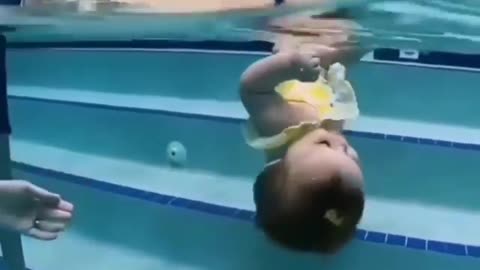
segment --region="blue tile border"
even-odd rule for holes
[[[369,242],[378,243],[386,243],[387,235],[388,234],[378,232],[368,231],[367,231],[364,239],[362,239]]]
[[[70,105],[87,108],[129,112],[138,113],[147,113],[195,119],[216,121],[226,123],[236,123],[241,124],[245,122],[245,119],[209,115],[205,115],[171,111],[154,109],[127,107],[116,106],[112,105],[86,103],[73,101],[68,101],[54,100],[32,97],[28,97],[9,95],[8,99],[17,100],[22,100],[47,103]],[[389,134],[370,132],[347,130],[343,133],[348,136],[371,139],[405,143],[430,146],[434,146],[461,150],[480,151],[480,144],[466,143],[457,142],[418,137],[404,136]]]
[[[192,41],[161,39],[148,39],[138,40],[107,41],[96,40],[86,41],[70,41],[48,42],[9,42],[7,45],[8,48],[21,49],[37,49],[48,48],[75,49],[79,48],[90,49],[183,49],[206,50],[238,51],[251,52],[271,52],[274,45],[272,42],[264,41],[224,41],[214,40]]]
[[[408,248],[420,250],[427,250],[427,240],[416,238],[414,238],[410,237],[412,238],[407,238],[406,247]]]
[[[24,163],[16,162],[12,162],[12,168],[29,173],[44,176],[66,182],[84,186],[103,191],[154,203],[170,207],[186,209],[216,216],[224,217],[253,223],[254,219],[255,213],[252,211],[219,205],[178,197],[147,191],[105,182],[97,180],[29,165]],[[362,241],[378,244],[385,244],[391,246],[402,247],[411,249],[458,256],[480,258],[480,246],[475,246],[431,240],[423,239],[412,237],[358,229],[356,233],[356,239]]]
[[[467,255],[468,251],[468,249],[466,246],[452,243],[447,243],[436,241],[429,241],[427,246],[428,250],[441,253],[448,252],[457,255],[463,256]],[[471,257],[474,254],[470,254]]]
[[[407,237],[400,235],[388,234],[387,237],[386,243],[390,245],[399,246],[405,246],[407,242]]]
[[[476,246],[467,246],[467,253],[468,255],[473,257],[480,258],[480,247]]]

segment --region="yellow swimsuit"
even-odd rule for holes
[[[245,137],[248,144],[255,149],[264,150],[271,150],[293,142],[299,139],[309,132],[320,127],[323,120],[341,120],[354,119],[359,115],[359,111],[354,90],[350,84],[345,78],[345,69],[341,64],[335,63],[329,69],[327,75],[327,80],[321,75],[316,82],[301,82],[297,80],[292,80],[286,81],[278,85],[275,90],[282,98],[288,102],[303,103],[309,104],[317,109],[318,113],[318,121],[312,122],[302,122],[297,125],[291,126],[285,129],[279,134],[269,137],[263,137],[259,136],[251,122],[248,120],[245,132]]]

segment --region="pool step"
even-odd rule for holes
[[[458,249],[453,249],[449,252],[441,252],[441,243],[435,242],[422,249],[418,244],[418,239],[411,238],[411,244],[401,245],[400,241],[385,243],[379,242],[378,234],[373,234],[364,241],[355,240],[341,253],[326,259],[315,255],[292,253],[277,247],[263,237],[253,224],[194,211],[165,206],[152,200],[132,198],[120,193],[121,188],[115,188],[117,193],[107,192],[84,186],[64,182],[54,174],[49,175],[31,173],[21,170],[13,170],[20,178],[33,179],[37,184],[61,194],[75,203],[77,213],[72,227],[58,240],[47,245],[41,242],[29,239],[25,239],[25,249],[30,267],[35,270],[48,269],[70,269],[74,270],[93,269],[105,270],[112,269],[137,270],[158,269],[183,269],[198,270],[203,269],[222,270],[267,269],[290,270],[296,267],[303,269],[366,269],[375,269],[381,266],[392,270],[411,269],[441,269],[460,268],[466,270],[478,269],[478,249],[468,248],[462,254]],[[58,260],[58,250],[62,251],[62,260]],[[78,260],[79,253],[88,260]],[[450,243],[447,247],[460,247]]]
[[[113,93],[72,89],[60,89],[41,87],[18,86],[12,85],[9,89],[9,98],[15,100],[29,100],[41,102],[61,103],[94,108],[103,108],[122,111],[159,113],[166,113],[195,117],[217,118],[228,121],[245,121],[249,116],[239,101],[218,101],[214,99],[191,99],[154,95],[140,95],[125,93]],[[416,138],[430,140],[436,140],[462,144],[480,144],[480,129],[471,128],[457,125],[448,125],[398,119],[390,119],[383,117],[360,116],[360,118],[347,124],[347,130],[358,132],[363,132]]]
[[[241,73],[253,62],[267,55],[249,52],[176,49],[106,48],[62,48],[57,49],[12,49],[8,51],[9,86],[27,89],[47,89],[86,92],[85,96],[95,92],[101,96],[107,93],[125,95],[124,100],[134,95],[152,98],[165,97],[193,100],[201,100],[205,99],[232,102],[238,101],[238,83]],[[476,104],[480,97],[480,93],[476,88],[480,81],[477,70],[469,70],[437,65],[423,66],[417,63],[397,63],[390,61],[375,60],[371,54],[367,54],[361,63],[352,67],[348,75],[356,90],[363,115],[374,117],[402,119],[414,121],[431,122],[480,128],[476,115],[480,115],[480,107]],[[31,63],[43,63],[40,70],[37,65]]]
[[[53,177],[60,181],[73,182],[82,186],[95,188],[88,179],[114,184],[118,188],[109,188],[110,192],[122,194],[133,194],[133,192],[123,192],[122,188],[130,188],[198,201],[223,207],[228,207],[243,210],[254,210],[252,198],[252,183],[248,179],[244,179],[220,175],[202,171],[186,170],[178,170],[121,160],[117,160],[88,154],[84,154],[64,149],[13,139],[12,144],[12,160],[21,166],[14,165],[15,169],[26,172],[33,173],[37,172],[38,178]],[[417,238],[474,245],[480,245],[480,237],[476,233],[480,219],[478,212],[446,207],[441,207],[413,201],[397,201],[369,195],[365,214],[360,227],[368,231],[385,232],[395,235],[404,235]],[[148,193],[143,193],[146,200],[153,197]],[[141,196],[142,192],[135,192],[135,197]],[[73,177],[77,177],[75,181],[69,179]],[[69,175],[67,180],[64,174]],[[203,212],[200,207],[197,211]]]
[[[123,160],[155,167],[170,167],[167,146],[170,142],[177,141],[184,145],[187,150],[185,169],[240,178],[252,183],[263,164],[262,154],[247,147],[242,136],[243,121],[237,119],[210,117],[161,111],[152,111],[132,110],[98,106],[80,106],[76,104],[34,99],[14,98],[9,100],[15,139],[27,141],[81,153],[119,160]],[[369,195],[387,198],[393,200],[420,202],[427,204],[469,210],[480,210],[478,202],[478,172],[477,167],[480,162],[480,148],[475,144],[465,144],[440,140],[407,136],[401,133],[395,134],[372,133],[361,130],[347,132],[350,141],[360,154],[368,186]],[[417,130],[418,126],[398,125],[376,119],[381,123],[377,128],[391,129],[395,128],[398,132]],[[436,130],[432,136],[446,136],[443,130]],[[450,127],[451,134],[457,136],[455,127]],[[423,132],[430,131],[428,124]],[[468,132],[466,134],[464,140],[468,140]]]

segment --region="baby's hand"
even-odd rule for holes
[[[294,70],[295,76],[296,79],[307,82],[316,81],[323,70],[320,65],[320,59],[314,52],[310,51],[304,52],[296,52],[292,54],[292,66]]]
[[[293,65],[296,70],[297,78],[302,81],[314,81],[318,79],[319,75],[327,69],[332,64],[339,60],[338,54],[343,52],[341,49],[318,44],[305,44],[299,47],[298,52],[289,52],[293,54],[292,61]]]

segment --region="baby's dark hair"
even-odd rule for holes
[[[295,179],[288,179],[284,164],[281,162],[268,166],[258,175],[254,188],[254,198],[257,210],[256,220],[258,225],[270,239],[289,249],[299,251],[317,252],[325,254],[331,254],[336,252],[351,240],[354,236],[364,208],[364,194],[362,188],[340,177],[333,177],[326,185],[324,181],[311,181],[308,185],[297,187],[295,196],[289,196],[293,192],[286,186],[287,181],[295,181]]]

